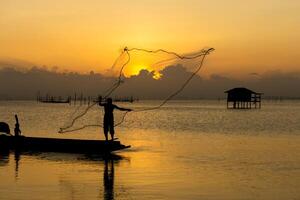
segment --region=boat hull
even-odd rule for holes
[[[19,137],[11,136],[5,136],[1,135],[0,138],[0,149],[3,150],[31,151],[48,152],[55,152],[78,153],[101,154],[108,153],[119,150],[125,149],[131,146],[126,146],[120,143],[120,141],[114,141],[92,140],[68,139],[47,138],[33,137],[17,136]]]

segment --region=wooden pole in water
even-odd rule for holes
[[[76,105],[77,96],[75,91],[74,100],[74,105]]]
[[[40,98],[40,91],[38,91],[37,96],[37,102],[39,102]]]

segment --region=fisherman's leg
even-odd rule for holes
[[[103,126],[104,131],[105,139],[108,140],[108,125],[105,120]]]
[[[114,127],[112,127],[111,131],[110,129],[111,139],[114,140]]]
[[[110,131],[111,139],[114,140],[114,132],[115,134],[114,129],[114,125],[113,120],[110,124],[110,128],[109,126]]]
[[[106,142],[108,139],[108,131],[107,131],[105,132],[104,133]]]

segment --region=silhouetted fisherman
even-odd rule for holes
[[[99,97],[99,106],[103,106],[104,108],[105,113],[104,114],[104,119],[103,124],[105,139],[108,140],[108,132],[110,132],[111,138],[113,141],[114,137],[114,120],[113,111],[115,108],[122,111],[132,111],[131,109],[123,108],[117,106],[113,104],[112,105],[112,100],[111,98],[107,98],[106,101],[106,103],[102,103],[102,97]]]

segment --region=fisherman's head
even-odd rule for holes
[[[107,102],[108,104],[112,104],[112,98],[107,98]]]

